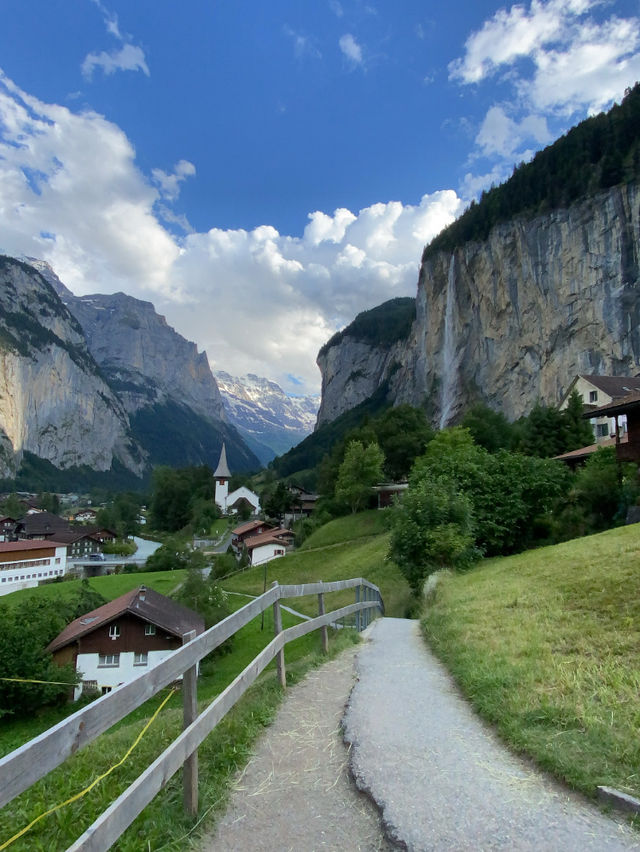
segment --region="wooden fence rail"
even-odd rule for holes
[[[186,763],[184,775],[184,801],[187,812],[197,813],[197,748],[272,660],[277,657],[279,679],[283,687],[286,682],[284,648],[287,643],[317,629],[325,631],[332,622],[355,615],[357,629],[363,629],[369,622],[374,610],[385,612],[378,587],[361,578],[342,581],[281,586],[276,583],[265,593],[182,647],[150,670],[95,701],[0,760],[0,808],[14,798],[166,686],[183,674],[184,712],[184,730],[172,743],[69,848],[68,852],[108,850],[141,811],[167,783],[174,773]],[[197,681],[194,675],[196,663],[269,607],[274,607],[275,637],[229,685],[197,716]],[[319,616],[283,630],[280,613],[280,599],[318,595]],[[329,613],[324,613],[324,594],[350,589],[356,589],[356,602]]]

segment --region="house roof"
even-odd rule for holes
[[[283,539],[294,538],[295,534],[290,530],[282,528],[278,529],[270,529],[258,535],[248,538],[245,542],[245,547],[249,550],[261,545],[271,543],[283,543]]]
[[[613,400],[610,404],[598,407],[589,411],[582,415],[585,418],[592,418],[600,416],[622,414],[630,410],[635,410],[640,408],[640,390],[617,399]]]
[[[57,531],[62,529],[66,530],[70,528],[69,522],[59,516],[47,511],[40,511],[32,514],[27,514],[21,518],[18,522],[25,535],[52,534]]]
[[[55,533],[56,540],[61,543],[70,544],[83,539],[91,539],[96,542],[95,529],[75,529],[71,528],[69,529],[64,529],[56,530]]]
[[[228,465],[226,455],[226,450],[225,443],[223,443],[220,457],[218,465],[214,473],[214,478],[230,478],[231,474]]]
[[[601,448],[616,446],[616,439],[615,436],[603,440],[598,443],[574,450],[554,457],[554,459],[570,462],[579,460],[585,458],[594,453]],[[623,434],[620,439],[620,444],[628,443],[628,434]]]
[[[0,553],[41,549],[50,549],[59,546],[64,546],[65,542],[59,542],[48,539],[46,540],[25,540],[10,542],[0,542]]]
[[[581,375],[580,377],[588,381],[596,387],[614,399],[621,398],[633,392],[640,392],[640,377],[598,376],[600,375]]]
[[[232,534],[236,536],[240,536],[245,534],[261,526],[268,526],[265,521],[255,520],[245,523],[237,527],[232,530]]]
[[[204,620],[200,615],[165,596],[151,589],[141,586],[81,616],[70,623],[47,647],[47,651],[52,652],[68,645],[102,626],[127,613],[132,614],[152,624],[173,635],[181,638],[183,634],[195,629],[197,636],[204,631]]]

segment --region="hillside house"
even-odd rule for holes
[[[267,522],[259,520],[253,520],[245,523],[237,527],[232,530],[232,546],[236,551],[240,551],[244,545],[245,541],[249,538],[260,534],[267,530],[274,529]]]
[[[587,409],[592,414],[589,418],[593,430],[596,443],[606,445],[609,439],[619,433],[621,438],[626,434],[627,428],[626,414],[619,417],[617,428],[615,419],[602,412],[595,416],[596,409],[600,409],[626,397],[631,393],[640,393],[640,377],[599,376],[595,375],[577,375],[570,384],[559,405],[560,410],[565,410],[573,390],[577,391]]]
[[[22,589],[35,587],[45,580],[51,580],[64,576],[67,570],[66,544],[53,541],[38,541],[16,541],[0,543],[0,596]]]
[[[9,516],[0,517],[0,541],[6,541],[10,540],[14,537],[17,520]]]
[[[53,539],[56,533],[63,530],[66,531],[70,529],[70,525],[68,521],[59,516],[47,511],[37,511],[26,514],[18,520],[15,530],[18,537],[25,539],[34,540]]]
[[[293,548],[295,534],[290,530],[283,528],[270,529],[246,539],[244,545],[249,558],[249,562],[251,566],[263,564],[284,555]]]
[[[71,518],[72,521],[76,523],[95,523],[97,516],[97,511],[91,508],[87,508],[79,511],[74,514]]]
[[[59,665],[73,662],[83,681],[74,691],[74,701],[82,694],[83,689],[98,690],[104,694],[121,684],[132,679],[176,650],[183,644],[183,637],[193,630],[198,635],[204,631],[204,621],[197,613],[152,590],[141,586],[100,607],[75,619],[51,642],[47,649]]]
[[[584,415],[586,417],[595,415],[600,418],[610,418],[614,420],[616,454],[619,461],[631,461],[640,464],[640,390],[629,394],[623,398],[612,402]],[[618,425],[623,416],[625,420],[626,440],[622,439],[622,428]]]

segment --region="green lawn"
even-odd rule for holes
[[[422,623],[429,643],[448,666],[477,710],[497,727],[502,736],[518,750],[531,754],[541,766],[588,795],[593,795],[597,785],[609,785],[639,797],[640,786],[640,524],[501,559],[488,560],[465,575],[445,575],[437,587],[434,601],[427,609]]]
[[[394,563],[387,559],[389,542],[383,512],[372,511],[337,519],[322,527],[309,538],[301,549],[267,564],[267,588],[276,579],[281,585],[362,577],[380,587],[387,616],[404,617],[412,606],[412,597],[408,584]],[[226,579],[221,584],[226,590],[257,595],[263,592],[264,566],[257,566]],[[354,602],[354,592],[351,590],[327,596],[326,605],[327,611]],[[317,597],[313,596],[289,602],[292,607],[309,615],[317,615]]]

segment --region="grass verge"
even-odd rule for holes
[[[259,679],[205,741],[200,749],[200,815],[196,824],[183,814],[181,772],[176,773],[167,786],[142,813],[113,848],[122,852],[139,852],[143,850],[183,850],[206,828],[210,831],[212,819],[223,810],[232,776],[246,763],[256,738],[271,721],[282,698],[272,663]],[[8,847],[13,852],[67,848],[91,823],[170,743],[181,730],[181,695],[174,695],[126,763],[98,785],[84,798],[44,818],[27,834]],[[0,811],[0,845],[40,814],[77,793],[120,759],[166,694],[160,693],[96,741],[70,759]],[[259,617],[238,633],[233,652],[205,663],[205,674],[199,679],[198,704],[202,710],[237,674],[273,636],[272,613],[268,611],[261,631]],[[320,636],[315,632],[288,645],[286,651],[288,684],[295,682],[311,667],[327,660],[319,651]],[[341,631],[331,640],[330,657],[357,639],[353,631]],[[285,627],[298,620],[283,612]]]
[[[596,785],[607,785],[640,797],[640,666],[640,524],[505,558],[489,560],[466,575],[444,575],[421,623],[429,643],[450,670],[478,712],[495,725],[504,739],[519,751],[532,756],[540,766],[587,795],[594,796]]]

